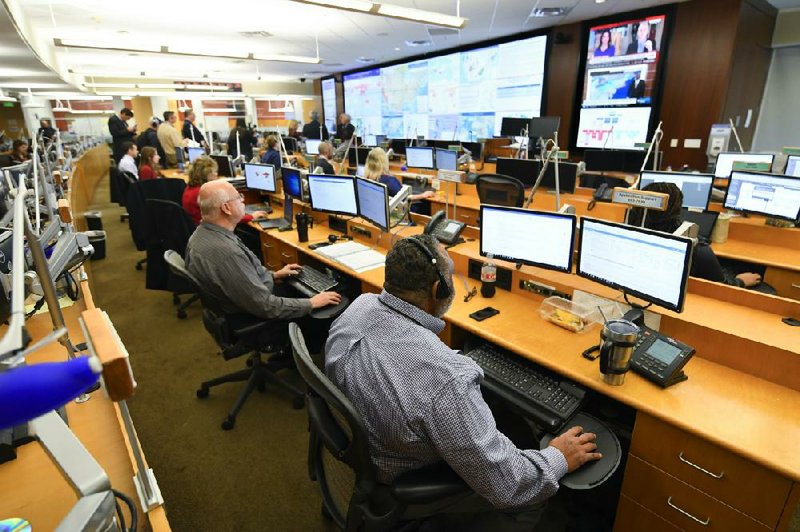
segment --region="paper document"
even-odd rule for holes
[[[385,255],[370,248],[362,244],[350,241],[317,249],[318,253],[331,259],[359,273],[383,266],[385,262]]]
[[[334,259],[345,255],[371,249],[366,246],[356,242],[351,241],[349,242],[339,243],[316,249],[317,253],[330,258]]]

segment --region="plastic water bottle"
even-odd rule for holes
[[[496,275],[496,267],[492,261],[493,256],[489,253],[487,256],[487,262],[481,267],[481,295],[485,298],[490,298],[495,295]]]

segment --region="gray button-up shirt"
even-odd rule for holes
[[[189,240],[186,252],[186,267],[222,305],[224,311],[230,313],[248,313],[262,318],[283,320],[296,318],[309,314],[312,309],[309,299],[279,297],[273,294],[274,284],[274,276],[241,241],[234,233],[220,226],[203,222],[197,228]]]
[[[483,372],[473,360],[446,346],[437,336],[445,326],[443,321],[384,291],[380,294],[362,294],[332,325],[326,348],[325,366],[327,375],[351,401],[364,420],[369,435],[370,453],[382,482],[389,483],[401,472],[444,460],[479,494],[499,508],[520,506],[545,499],[557,491],[559,479],[567,473],[567,464],[562,452],[552,447],[542,450],[520,450],[497,429],[493,416],[480,391]]]

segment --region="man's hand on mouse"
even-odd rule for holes
[[[571,428],[561,435],[551,440],[549,445],[558,449],[564,456],[567,462],[568,472],[574,471],[589,461],[599,460],[603,456],[599,453],[595,452],[597,448],[595,441],[597,436],[593,433],[583,433],[582,427],[576,426]]]

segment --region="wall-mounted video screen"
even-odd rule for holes
[[[540,117],[544,80],[547,37],[543,35],[451,53],[394,65],[350,73],[343,76],[346,113],[350,114],[360,136],[381,134],[391,138],[423,138],[441,140],[475,141],[500,135],[502,117]]]
[[[336,110],[336,95],[335,78],[331,77],[321,79],[322,101],[324,120],[326,126],[330,134],[335,133],[335,128],[337,115]]]
[[[664,47],[666,43],[665,32],[667,18],[664,13],[640,18],[592,26],[589,30],[576,146],[580,148],[634,148],[636,143],[646,143],[656,97]]]

